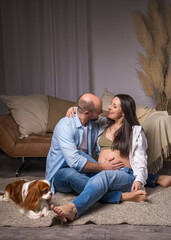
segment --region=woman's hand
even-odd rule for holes
[[[142,183],[138,181],[134,181],[131,189],[131,192],[135,192],[135,191],[143,189],[142,188]]]
[[[76,109],[75,107],[72,107],[68,109],[66,115],[66,116],[70,118],[71,116],[71,118],[75,117]]]

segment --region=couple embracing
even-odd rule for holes
[[[58,122],[54,130],[50,149],[47,157],[46,166],[46,174],[45,178],[51,183],[52,189],[52,193],[59,192],[76,192],[78,195],[72,202],[58,207],[51,205],[51,207],[59,216],[71,221],[78,217],[97,201],[109,203],[118,204],[123,201],[145,202],[147,197],[144,186],[154,187],[158,184],[164,187],[171,186],[171,176],[152,174],[148,174],[147,165],[148,158],[146,153],[147,145],[147,141],[144,132],[137,119],[136,114],[136,107],[135,102],[131,96],[124,94],[119,94],[115,96],[108,108],[108,113],[107,117],[98,117],[102,112],[102,102],[100,98],[90,93],[86,93],[78,98],[78,106],[74,113],[71,111],[71,117],[66,116]],[[98,155],[98,161],[92,158],[93,151]]]

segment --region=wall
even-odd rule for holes
[[[141,88],[139,80],[136,75],[137,61],[137,53],[143,50],[136,39],[131,13],[132,10],[137,9],[145,13],[146,11],[147,0],[97,0],[89,0],[89,22],[91,53],[91,70],[92,88],[93,92],[99,96],[102,95],[104,87],[115,93],[126,93],[131,95],[135,99],[137,103],[150,107],[154,106],[152,99],[146,96]]]
[[[37,1],[24,1],[29,5],[29,9],[34,6],[34,17],[41,16],[39,23],[41,27],[33,28],[28,28],[29,38],[34,40],[36,32],[37,40],[33,42],[34,52],[29,50],[26,40],[27,36],[21,31],[21,36],[13,34],[16,39],[20,37],[21,43],[16,42],[19,46],[19,50],[14,48],[12,52],[21,53],[26,57],[25,61],[21,61],[22,65],[18,64],[19,72],[14,65],[9,69],[10,61],[6,61],[6,74],[1,71],[0,76],[0,94],[28,94],[37,93],[51,94],[71,100],[75,100],[81,92],[76,90],[74,94],[71,94],[78,85],[87,85],[90,91],[101,97],[104,87],[115,93],[128,93],[135,99],[136,103],[142,104],[150,107],[154,106],[153,100],[145,95],[141,87],[140,82],[136,75],[137,61],[137,55],[138,51],[143,51],[136,39],[131,13],[132,10],[137,9],[142,12],[146,12],[147,0],[85,0],[81,9],[79,5],[80,1],[71,1],[76,6],[79,14],[84,15],[85,24],[81,23],[80,18],[75,18],[74,12],[71,14],[74,20],[77,24],[81,30],[79,39],[82,44],[84,41],[89,53],[84,53],[82,45],[68,37],[68,32],[64,34],[67,42],[72,43],[78,47],[74,53],[74,57],[68,57],[68,49],[65,44],[65,41],[61,40],[62,46],[61,55],[59,54],[61,47],[55,38],[55,48],[49,51],[52,47],[50,39],[55,35],[49,35],[49,29],[47,21],[49,17],[47,8],[42,9],[38,4],[50,7],[52,2],[60,6],[65,10],[63,15],[65,20],[54,20],[58,25],[63,26],[61,21],[67,20],[68,9],[65,4],[69,4],[71,0]],[[26,4],[27,15],[20,11],[16,27],[24,26],[22,21],[19,21],[22,16],[27,17],[25,22],[34,25],[34,18],[29,16]],[[80,66],[85,66],[86,59],[88,59],[88,67],[86,66],[87,71],[81,71],[78,75],[80,67],[78,66],[73,69],[73,66],[80,64],[73,64],[73,58],[79,58],[77,62],[81,62]],[[78,82],[74,84],[70,80],[69,84],[65,84],[61,77],[68,79],[68,74],[73,81],[77,76]],[[17,3],[15,11],[19,11],[18,3],[22,4],[23,0],[8,0],[9,7],[11,3]],[[24,65],[28,60],[28,55],[24,53],[20,45],[25,47],[29,54],[30,59],[35,58],[29,64]],[[54,64],[54,50],[58,49],[56,58],[60,60],[60,64]],[[13,13],[13,6],[6,8],[9,15],[9,10]],[[0,52],[3,53],[3,43],[0,41]],[[57,87],[58,92],[54,93],[53,81]],[[0,67],[3,67],[4,63],[2,57],[0,59]],[[15,72],[16,71],[15,82],[11,80]],[[57,68],[55,76],[54,75],[53,65]],[[3,13],[6,20],[7,12],[3,10]],[[73,32],[71,28],[65,28],[69,32]],[[11,59],[11,51],[7,51],[10,59]],[[161,0],[164,2],[171,2],[171,0]],[[21,82],[20,88],[15,85]],[[1,41],[1,23],[0,25],[0,39]],[[9,28],[4,28],[9,34]],[[71,44],[70,51],[72,52],[73,48]],[[57,79],[59,74],[60,71],[59,83]],[[39,36],[39,31],[44,33]],[[60,11],[59,7],[56,7],[57,11]],[[14,91],[15,87],[20,90]],[[86,77],[91,79],[85,81]],[[77,53],[80,48],[80,55]],[[15,32],[13,28],[10,32]],[[78,31],[74,36],[78,36]],[[60,38],[62,34],[57,34]],[[46,28],[43,32],[42,27]],[[68,88],[69,93],[65,92]],[[3,77],[5,82],[1,81]],[[81,33],[85,31],[85,35]],[[70,69],[67,65],[71,65]],[[36,10],[34,4],[37,6]],[[2,91],[6,89],[9,91]],[[11,49],[6,47],[7,50]],[[5,23],[9,23],[7,20]],[[39,62],[44,64],[43,66]],[[10,71],[12,68],[14,71]],[[8,81],[4,78],[8,78]],[[0,103],[0,109],[2,108]]]

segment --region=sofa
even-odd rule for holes
[[[20,138],[21,134],[20,133],[19,128],[11,114],[3,114],[5,115],[0,115],[0,148],[8,155],[12,157],[46,157],[49,149],[52,135],[52,133],[36,134],[30,135],[29,137],[25,138]]]
[[[26,163],[28,157],[46,157],[49,150],[54,127],[61,118],[65,116],[67,109],[75,105],[75,102],[62,99],[51,96],[42,95],[36,95],[19,96],[12,96],[0,95],[0,97],[7,107],[10,113],[0,115],[0,148],[8,155],[12,157],[21,157],[22,161],[22,164],[16,172],[16,176],[20,175]],[[145,107],[139,104],[136,104],[136,111],[139,122],[143,126],[148,142],[148,168],[151,173],[154,173],[163,167],[163,161],[167,159],[171,154],[171,116],[169,116],[167,112],[160,112],[152,108]],[[110,92],[105,88],[101,98],[103,104],[104,116],[107,110],[107,107],[110,103],[115,93]]]
[[[7,96],[1,95],[0,97],[10,111],[6,114],[0,114],[0,149],[8,155],[16,158],[21,157],[22,161],[20,167],[16,171],[16,176],[19,176],[28,162],[28,158],[33,157],[46,157],[48,153],[50,147],[53,130],[56,124],[61,118],[65,116],[67,109],[76,103],[71,101],[61,99],[51,96],[39,95],[17,96]]]

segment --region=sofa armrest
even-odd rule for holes
[[[14,149],[16,141],[19,139],[20,135],[19,128],[15,121],[11,115],[12,114],[3,114],[5,115],[0,115],[0,147],[6,154],[11,155]]]

